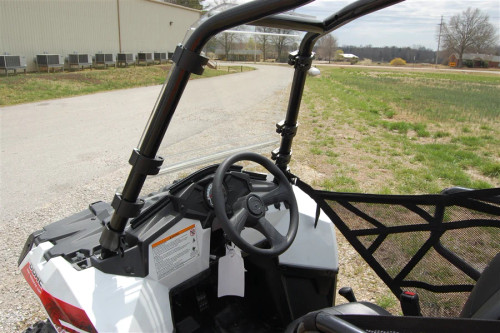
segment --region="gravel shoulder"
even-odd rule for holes
[[[47,101],[10,107],[0,108],[1,132],[1,216],[0,233],[2,237],[0,244],[0,332],[21,331],[38,320],[46,319],[46,315],[37,298],[23,278],[17,267],[18,257],[25,242],[30,234],[48,224],[86,209],[89,204],[100,200],[110,202],[117,188],[124,183],[130,169],[127,160],[137,142],[161,87],[155,86]],[[259,70],[191,81],[188,86],[159,153],[166,158],[165,166],[188,159],[205,156],[219,151],[252,144],[277,138],[274,124],[283,117],[286,93],[293,76],[293,69],[280,66],[257,66]],[[185,170],[179,174],[152,178],[147,182],[142,194],[155,191],[189,172]]]

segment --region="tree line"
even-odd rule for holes
[[[206,53],[217,57],[224,60],[232,60],[232,55],[240,50],[259,51],[259,58],[264,61],[272,59],[277,62],[286,62],[288,58],[288,53],[294,50],[298,47],[297,40],[292,33],[292,30],[263,27],[256,27],[254,31],[241,30],[232,32],[224,32],[217,35],[208,42],[205,48]]]
[[[422,46],[406,47],[398,47],[394,46],[388,47],[374,47],[370,45],[366,46],[356,46],[346,45],[339,48],[345,53],[355,54],[362,59],[369,59],[375,62],[388,62],[395,58],[400,58],[404,59],[409,63],[433,63],[435,58],[436,53],[435,51]]]
[[[267,34],[257,35],[250,37],[236,33],[222,33],[218,35],[209,42],[205,50],[208,53],[216,55],[220,58],[230,60],[231,54],[239,50],[252,50],[256,49],[260,51],[259,56],[263,61],[270,60],[281,62],[287,62],[288,57],[288,53],[294,50],[298,47],[298,39],[286,36],[292,32],[290,30],[259,27],[256,32],[262,32]],[[375,62],[388,62],[392,59],[397,58],[404,58],[407,62],[430,63],[434,62],[435,51],[422,46],[410,47],[387,47],[359,46],[345,45],[339,47],[335,38],[332,34],[328,34],[320,39],[315,47],[316,59],[327,61],[337,61],[343,59],[338,54],[345,53],[349,53],[354,54],[361,59],[369,59]]]
[[[388,46],[382,47],[345,45],[338,47],[336,38],[331,34],[322,37],[318,42],[315,48],[317,59],[331,61],[342,60],[342,53],[354,54],[361,59],[369,59],[374,62],[388,62],[396,58],[401,58],[410,63],[432,63],[436,62],[446,64],[449,57],[454,53],[458,60],[458,67],[463,67],[463,57],[464,53],[484,53],[496,55],[500,55],[500,47],[498,43],[498,35],[495,26],[489,22],[489,16],[478,9],[469,8],[461,13],[450,17],[449,21],[442,23],[436,37],[436,41],[442,45],[437,60],[435,51],[422,46],[404,47]],[[256,27],[254,35],[250,37],[236,33],[221,33],[211,40],[206,46],[205,51],[227,60],[231,59],[231,54],[237,50],[260,50],[259,58],[265,61],[269,59],[281,62],[286,62],[288,53],[298,48],[298,40],[289,35],[293,34],[291,30],[262,27]],[[164,1],[198,9],[203,9],[202,0],[164,0]],[[232,3],[232,0],[213,0],[215,6]]]

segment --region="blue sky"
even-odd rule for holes
[[[338,45],[349,45],[396,46],[407,46],[422,45],[431,49],[437,49],[437,31],[442,14],[446,23],[452,16],[458,14],[470,7],[479,9],[488,14],[490,21],[497,28],[497,35],[500,28],[500,0],[481,1],[477,0],[462,1],[458,0],[408,0],[357,20],[337,30],[334,34],[338,40]],[[352,2],[344,0],[319,0],[303,8],[298,12],[323,18]]]

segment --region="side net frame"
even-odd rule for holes
[[[347,240],[389,288],[398,299],[403,291],[418,292],[423,315],[431,317],[458,317],[469,294],[485,267],[500,251],[500,188],[477,190],[469,190],[454,188],[444,191],[440,194],[424,195],[384,195],[334,192],[316,190],[297,178],[296,185],[314,199],[318,205],[317,214],[323,210]]]

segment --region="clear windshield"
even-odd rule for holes
[[[255,47],[255,42],[262,42],[260,35],[251,33],[244,27],[238,27],[243,33],[230,32],[220,34],[209,43],[203,52],[212,60],[202,76],[193,75],[185,90],[158,152],[165,159],[161,173],[163,179],[153,183],[167,184],[205,165],[218,163],[231,154],[240,151],[255,151],[270,157],[270,152],[279,146],[280,135],[276,133],[276,124],[285,117],[290,88],[293,75],[293,68],[280,61],[273,45],[273,39],[281,37],[265,35],[265,41],[269,44],[265,62],[263,58],[263,52]],[[286,37],[286,47],[281,52],[281,59],[297,46],[297,36],[289,32],[290,37]],[[146,185],[142,193],[154,190]]]
[[[296,50],[303,34],[291,30],[275,29],[250,26],[240,26],[219,34],[208,42],[202,54],[211,59],[202,76],[193,75],[185,90],[158,152],[165,160],[160,173],[162,180],[149,180],[142,192],[144,194],[157,189],[156,184],[148,188],[148,183],[167,184],[190,173],[203,166],[220,162],[226,157],[238,151],[250,151],[259,152],[270,158],[271,151],[279,146],[280,135],[276,133],[276,123],[285,118],[290,89],[294,69],[286,64],[289,52]],[[212,6],[187,32],[183,44],[198,27],[210,17],[235,6],[235,3]]]
[[[498,157],[492,151],[498,151],[496,124],[498,104],[494,98],[498,83],[498,75],[488,70],[450,68],[447,58],[426,47],[404,47],[346,46],[343,50],[324,37],[317,44],[314,65],[319,67],[321,75],[307,80],[299,117],[300,127],[293,146],[294,150],[290,167],[293,172],[318,188],[335,191],[389,193],[436,193],[445,187],[457,186],[479,188],[498,186]],[[220,34],[208,43],[204,51],[216,69],[207,68],[203,77],[192,75],[193,81],[189,82],[158,153],[165,158],[164,171],[177,171],[188,166],[192,168],[181,171],[181,176],[205,164],[216,163],[237,150],[259,150],[269,157],[279,140],[274,124],[285,117],[292,76],[293,68],[282,63],[290,51],[295,50],[299,39],[296,32],[278,32],[274,37],[259,28],[240,27]],[[360,20],[346,25],[350,36],[356,36],[356,27],[365,23],[388,43],[397,42],[391,33],[383,29],[386,24]],[[368,16],[373,18],[397,15],[404,3]],[[278,53],[279,34],[288,34],[284,49]],[[173,174],[164,184],[179,177]],[[404,42],[412,44],[415,37]],[[463,162],[457,163],[457,158],[464,158]],[[343,38],[337,31],[336,38]]]

